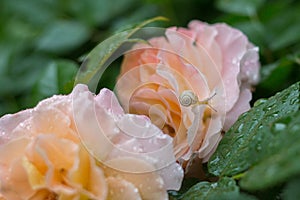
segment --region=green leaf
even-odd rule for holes
[[[47,27],[45,29],[40,37],[37,41],[37,48],[40,50],[58,54],[61,53],[71,50],[80,45],[87,40],[90,34],[89,29],[84,25],[80,23],[73,21],[57,21],[53,23],[52,23]]]
[[[38,80],[34,89],[34,93],[35,101],[37,102],[43,99],[53,95],[53,94],[57,94],[59,90],[58,86],[57,71],[57,67],[54,63],[50,63],[44,70],[40,75],[39,80]]]
[[[300,113],[299,110],[296,114],[274,122],[274,123],[269,124],[268,129],[262,133],[267,134],[272,133],[275,137],[268,142],[272,143],[272,153],[266,158],[253,167],[245,173],[240,182],[241,187],[248,190],[255,190],[264,189],[284,182],[290,178],[296,175],[300,175]]]
[[[209,172],[217,176],[232,176],[245,171],[258,162],[272,154],[273,150],[273,145],[270,141],[274,138],[274,135],[268,131],[271,128],[269,126],[279,119],[283,118],[299,111],[299,95],[300,81],[267,100],[257,104],[249,111],[241,116],[225,135],[221,141],[216,151],[209,161],[208,166]]]
[[[110,28],[114,31],[117,31],[121,28],[119,27],[124,27],[128,25],[129,24],[133,24],[139,22],[144,19],[150,18],[156,15],[157,15],[157,10],[155,5],[149,5],[147,4],[140,7],[136,10],[133,12],[129,14],[131,15],[125,18],[117,18],[113,23]]]
[[[264,0],[222,0],[218,0],[217,2],[217,6],[219,9],[229,13],[236,14],[244,16],[252,16],[256,14],[257,10],[264,2]]]
[[[37,81],[33,91],[34,101],[34,102],[38,102],[40,100],[51,96],[55,94],[64,94],[69,93],[72,89],[74,77],[76,73],[77,69],[77,64],[71,61],[65,60],[56,60],[48,64],[48,65],[40,75],[38,81]]]
[[[55,63],[58,69],[57,75],[58,77],[58,83],[59,93],[62,94],[67,94],[71,92],[73,88],[74,84],[74,80],[79,66],[74,62],[70,60],[56,60]]]
[[[197,184],[192,187],[185,193],[183,195],[180,199],[185,200],[217,200],[215,199],[222,200],[229,200],[246,199],[244,200],[251,199],[256,199],[254,198],[244,194],[239,193],[239,188],[236,184],[235,180],[232,179],[227,177],[223,177],[225,178],[221,178],[218,182],[214,183],[206,182],[201,182]]]
[[[183,194],[188,191],[191,187],[199,182],[199,179],[195,178],[185,178],[182,183],[181,187],[179,191],[168,191],[169,195],[169,197],[173,198],[174,199],[181,199]]]
[[[0,91],[0,96],[14,95],[15,96],[19,95],[30,90],[37,80],[40,74],[43,69],[43,67],[49,63],[49,58],[41,54],[34,54],[29,56],[22,55],[20,56],[14,55],[8,60],[9,62],[7,66],[4,66],[3,74],[0,75],[0,85],[5,85],[5,87],[2,87]]]
[[[300,185],[300,179],[299,177],[295,179],[294,179],[287,184],[283,191],[282,196],[283,198],[281,199],[288,200],[296,200],[300,199],[300,189],[299,191]]]
[[[0,117],[3,117],[1,116],[8,113],[17,112],[20,108],[18,106],[16,101],[15,98],[11,98],[3,99],[0,98]]]
[[[262,95],[269,96],[273,95],[277,92],[286,88],[292,84],[300,80],[299,74],[300,72],[300,68],[298,63],[297,65],[297,55],[286,55],[288,56],[284,57],[277,61],[273,63],[266,65],[264,65],[261,69],[261,80],[260,84],[256,87],[256,91],[255,95]]]
[[[97,26],[102,25],[106,23],[108,23],[112,21],[112,19],[128,10],[134,6],[137,2],[137,0],[118,0],[118,2],[113,1],[109,0],[84,0],[86,1],[78,0],[71,0],[73,1],[68,1],[64,2],[65,4],[65,9],[66,9],[78,18],[87,23],[90,25]]]
[[[144,26],[154,21],[161,20],[167,20],[162,17],[156,17],[145,21],[141,23],[132,29],[127,30],[116,34],[106,40],[102,42],[91,51],[87,56],[85,60],[82,64],[79,72],[75,80],[75,84],[82,83],[87,84],[91,82],[93,78],[97,75],[101,78],[101,75],[109,64],[113,61],[112,57],[116,52],[124,43],[129,42],[136,42],[138,38],[134,39],[130,38],[134,33]]]
[[[11,0],[5,1],[1,1],[1,5],[2,9],[4,6],[4,13],[12,17],[12,13],[15,18],[19,18],[23,20],[32,24],[39,25],[43,25],[48,22],[54,19],[56,14],[60,11],[57,7],[56,1],[40,0],[28,0],[24,1],[20,0]]]
[[[235,24],[234,26],[243,32],[249,38],[249,42],[250,41],[261,48],[264,48],[264,46],[266,43],[266,37],[265,32],[266,34],[266,29],[264,25],[261,22],[253,20],[254,21],[250,21],[246,20],[248,21],[244,21],[236,23]]]
[[[300,37],[298,33],[299,33],[300,29],[299,22],[300,18],[300,14],[299,10],[300,8],[300,4],[296,3],[292,4],[288,4],[282,6],[280,10],[273,12],[273,15],[271,19],[265,23],[266,25],[266,30],[269,30],[268,37],[267,36],[269,47],[271,50],[276,51],[294,44],[300,41]],[[288,8],[289,12],[285,12]],[[266,9],[270,9],[267,7],[266,5]]]

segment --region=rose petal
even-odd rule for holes
[[[109,190],[107,199],[110,200],[142,200],[142,199],[138,191],[138,188],[133,185],[132,183],[120,178],[110,177],[109,176],[106,180],[107,183],[109,187]]]
[[[117,176],[135,185],[138,189],[143,199],[149,199],[166,200],[168,199],[168,195],[166,191],[164,183],[160,176],[155,173],[156,169],[150,165],[146,162],[138,159],[132,158],[117,158],[108,162],[109,166],[116,167],[124,172],[117,171],[111,168],[107,169],[106,172],[107,176]],[[148,173],[138,173],[140,172],[144,172],[148,170]]]

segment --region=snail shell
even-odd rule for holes
[[[190,90],[186,90],[182,92],[179,98],[179,101],[181,105],[186,107],[196,104],[198,101],[198,97]]]

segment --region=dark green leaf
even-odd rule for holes
[[[257,21],[244,21],[235,24],[235,27],[242,31],[248,37],[250,41],[261,48],[263,48],[266,42],[266,36],[265,34],[266,30],[264,26],[261,22]]]
[[[299,73],[300,75],[300,68],[298,63],[297,65],[297,59],[296,55],[292,55],[294,56],[289,56],[281,58],[280,60],[271,64],[266,65],[262,66],[261,71],[261,80],[260,84],[256,87],[256,91],[255,95],[264,94],[265,96],[269,96],[273,95],[277,92],[286,88],[290,85],[300,80]]]
[[[300,198],[300,189],[299,191],[300,185],[300,179],[299,177],[295,179],[294,179],[288,183],[284,189],[282,194],[283,200],[299,200]]]
[[[269,45],[269,48],[274,51],[275,50],[279,50],[283,48],[285,48],[295,43],[300,41],[300,35],[298,34],[300,30],[299,22],[300,18],[300,14],[299,9],[300,9],[300,5],[299,3],[297,4],[293,4],[293,6],[290,6],[290,5],[286,8],[282,8],[276,12],[273,12],[274,16],[268,21],[264,23],[266,23],[266,30],[269,30],[268,37],[267,37]],[[287,8],[290,12],[285,12],[286,10]],[[268,9],[267,5],[265,9]]]
[[[39,79],[36,84],[36,86],[34,90],[34,94],[36,101],[39,101],[45,98],[54,95],[52,94],[57,94],[59,90],[58,86],[57,69],[56,65],[54,63],[50,63],[44,70],[40,75]]]
[[[283,60],[267,65],[262,67],[261,74],[261,86],[268,88],[279,88],[282,83],[284,83],[289,76],[292,71],[293,67],[292,62],[286,59],[281,59]]]
[[[272,153],[266,158],[253,167],[248,171],[245,174],[242,178],[240,183],[243,188],[249,190],[255,190],[267,188],[278,184],[283,182],[296,175],[300,175],[300,113],[299,110],[296,114],[269,124],[268,128],[261,134],[273,134],[274,138],[268,142],[272,143]],[[299,105],[299,99],[298,102]]]
[[[91,25],[102,25],[110,20],[115,17],[121,14],[129,9],[136,3],[137,3],[137,0],[120,0],[116,1],[106,0],[84,0],[86,1],[78,0],[72,0],[74,1],[69,1],[65,6],[68,10],[80,19],[86,23],[87,23]]]
[[[121,28],[119,27],[124,27],[130,25],[128,24],[133,24],[138,22],[144,19],[150,18],[156,15],[157,13],[157,11],[156,6],[152,5],[144,5],[134,12],[130,14],[131,15],[127,18],[118,18],[112,25],[112,30],[115,31],[119,30]]]
[[[16,112],[21,108],[19,108],[15,99],[11,97],[11,98],[4,99],[0,99],[0,117],[5,114],[7,114],[12,112]]]
[[[191,187],[199,182],[199,179],[195,178],[185,178],[182,183],[181,187],[179,191],[168,191],[170,197],[172,197],[174,199],[179,199],[183,197],[181,196],[191,188]]]
[[[235,180],[226,177],[222,178],[221,178],[218,182],[214,183],[206,182],[201,182],[197,184],[192,187],[185,193],[184,193],[180,199],[185,200],[217,200],[215,199],[222,200],[234,200],[243,199],[245,200],[256,199],[245,194],[241,194],[237,185],[236,184]]]
[[[56,1],[40,0],[28,0],[24,1],[20,0],[5,0],[1,1],[1,7],[4,7],[4,14],[11,15],[13,13],[16,17],[21,19],[28,23],[28,22],[37,25],[41,25],[46,23],[54,19],[59,10],[58,10],[56,6],[57,6]]]
[[[101,78],[101,75],[109,64],[113,61],[112,55],[125,43],[134,41],[134,42],[138,41],[130,39],[131,36],[142,27],[154,21],[159,20],[166,20],[162,17],[156,17],[141,23],[132,29],[127,30],[114,35],[106,40],[102,42],[91,51],[87,56],[80,69],[75,81],[75,84],[79,83],[83,83],[87,84],[91,82],[95,75],[99,75]],[[92,89],[95,90],[95,88]]]
[[[299,111],[299,95],[300,81],[281,92],[254,107],[248,112],[242,115],[229,131],[225,135],[214,154],[209,161],[208,165],[210,173],[219,176],[232,176],[245,171],[256,163],[272,154],[273,150],[273,145],[270,141],[274,138],[274,135],[268,131],[270,125],[279,119],[283,118]]]
[[[37,42],[37,48],[44,51],[56,53],[56,54],[60,53],[65,52],[79,46],[80,45],[87,40],[90,34],[89,29],[84,25],[80,23],[73,21],[59,21],[52,23],[47,27],[45,29],[40,37]]]
[[[74,62],[69,60],[56,60],[55,63],[58,69],[58,75],[57,73],[58,79],[59,94],[66,94],[71,92],[74,85],[74,81],[77,70],[78,72],[78,67],[77,63]]]
[[[77,71],[77,66],[74,62],[66,60],[57,60],[50,63],[39,76],[39,80],[37,81],[33,92],[34,94],[35,100],[36,102],[42,99],[46,98],[55,94],[63,94],[68,93],[72,90],[74,77]]]
[[[257,10],[264,2],[264,0],[250,0],[252,1],[246,0],[218,0],[217,3],[217,7],[222,10],[229,13],[241,15],[252,16],[256,14]]]
[[[0,84],[6,87],[2,87],[0,91],[0,96],[13,95],[18,95],[27,91],[33,86],[39,77],[38,77],[43,69],[44,66],[48,65],[50,59],[40,54],[36,54],[31,56],[25,57],[25,55],[12,57],[15,58],[8,61],[11,62],[11,65],[3,66],[4,68],[3,73],[0,77]]]

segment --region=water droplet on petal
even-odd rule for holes
[[[116,133],[119,133],[120,131],[120,129],[116,127],[112,130]]]
[[[5,132],[3,131],[1,132],[0,133],[0,137],[5,135]]]

